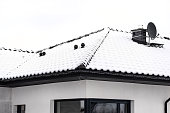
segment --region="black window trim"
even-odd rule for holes
[[[26,105],[24,104],[20,104],[22,105],[13,105],[16,106],[16,113],[21,113],[22,111],[22,107],[24,107],[24,113],[26,112]]]
[[[92,102],[109,102],[116,103],[118,105],[118,113],[121,113],[119,111],[120,111],[119,107],[120,109],[120,104],[127,104],[127,109],[128,113],[131,113],[131,100],[116,99],[110,99],[96,98],[73,98],[71,99],[58,99],[54,100],[54,113],[56,113],[57,110],[56,105],[57,107],[57,102],[70,101],[79,101],[84,100],[84,106],[85,104],[84,108],[85,106],[85,112],[83,113],[91,113],[91,107],[90,109],[91,103]]]

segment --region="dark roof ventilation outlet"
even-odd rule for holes
[[[84,48],[85,47],[85,43],[81,43],[81,48]]]
[[[78,45],[74,45],[74,50],[78,49]]]
[[[46,52],[40,52],[39,55],[39,57],[47,55],[46,54]]]

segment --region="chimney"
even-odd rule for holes
[[[132,40],[140,44],[142,44],[146,45],[147,44],[146,39],[146,32],[147,30],[142,28],[138,28],[138,29],[131,30],[132,34]]]

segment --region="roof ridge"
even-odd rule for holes
[[[35,52],[31,50],[29,52],[28,50],[16,49],[14,47],[14,49],[2,47],[1,46],[0,50],[11,51],[17,52],[30,53],[35,53]]]
[[[118,32],[128,33],[132,34],[132,30],[128,32],[128,31],[121,30],[119,29],[115,29],[108,27],[110,30]],[[160,36],[159,32],[157,36],[156,37],[156,38],[163,39],[170,40],[170,37],[164,36]]]
[[[90,62],[94,56],[101,46],[106,38],[110,32],[110,30],[108,30],[108,31],[104,37],[101,42],[92,55],[88,61],[86,65],[87,68],[87,64],[88,66]]]
[[[127,32],[129,31],[119,30],[121,29],[115,29],[108,27],[110,30],[119,32],[128,33],[133,33],[131,31]]]
[[[35,53],[38,53],[44,51],[48,49],[51,49],[60,45],[64,45],[63,44],[72,42],[76,40],[78,40],[93,34],[103,31],[105,28],[103,28],[96,31],[92,32],[91,32],[82,36],[77,37],[79,38],[74,38],[70,40],[62,42],[53,46],[51,46],[47,48],[41,49],[43,50],[39,50]]]
[[[93,52],[95,52],[93,53],[92,53],[90,58],[88,59],[86,56],[86,60],[85,60],[76,68],[79,69],[85,69],[90,63],[92,59],[103,43],[106,38],[110,32],[111,31],[119,32],[126,33],[130,33],[131,34],[130,30],[129,32],[127,31],[116,29],[112,29],[114,28],[107,27],[108,29],[108,31],[104,37],[99,44],[100,45],[95,46],[92,51]],[[95,48],[96,47],[98,48]],[[93,51],[93,50],[94,50],[95,51]]]
[[[104,36],[104,38],[103,38],[96,44],[94,46],[91,50],[92,54],[91,53],[89,58],[86,57],[84,61],[76,68],[79,69],[85,69],[90,63],[90,62],[100,47],[110,32],[110,28]]]

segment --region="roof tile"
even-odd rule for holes
[[[105,70],[109,69],[110,71],[114,71],[113,70],[117,72],[121,71],[122,72],[126,72],[130,73],[130,72],[134,73],[143,74],[141,73],[152,75],[152,74],[157,75],[161,75],[170,76],[170,62],[169,58],[170,54],[170,48],[166,45],[170,45],[170,42],[165,41],[167,42],[166,43],[164,48],[160,48],[150,47],[140,44],[136,43],[131,40],[131,34],[124,33],[118,32],[110,32],[110,33],[100,48],[95,55],[91,62],[87,67],[87,69],[91,68],[101,70],[101,69]]]
[[[117,72],[138,74],[153,75],[157,75],[161,76],[170,77],[170,41],[161,39],[154,40],[155,42],[164,43],[164,48],[149,47],[145,45],[139,44],[131,40],[131,34],[116,30],[117,31],[109,30],[105,29],[90,33],[76,39],[52,46],[48,48],[39,51],[33,54],[29,54],[25,52],[8,51],[4,49],[0,49],[0,57],[1,61],[0,66],[1,66],[0,73],[0,78],[6,79],[13,78],[34,76],[38,75],[38,76],[49,73],[66,71],[70,70],[74,70],[78,68],[82,68],[96,70],[110,71]],[[81,48],[81,43],[85,43],[85,48]],[[46,54],[42,56],[39,55],[40,52],[45,52]],[[74,45],[78,45],[78,49],[74,49]]]
[[[38,53],[33,55],[29,61],[24,63],[18,68],[12,71],[7,75],[3,76],[5,78],[9,78],[14,77],[40,74],[47,73],[51,73],[61,71],[73,70],[77,68],[78,66],[82,64],[82,63],[87,64],[89,57],[91,57],[96,47],[101,41],[101,39],[105,36],[106,32],[105,31],[101,31],[101,32],[90,34],[92,35],[88,35],[80,40],[75,40],[72,42],[65,43],[51,49],[49,49],[43,50],[46,52],[45,56],[39,56]],[[74,50],[74,46],[75,44],[78,45],[78,49]],[[85,43],[85,47],[83,48],[81,48],[81,43]]]

